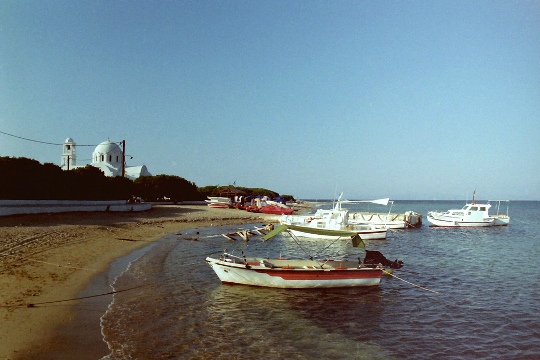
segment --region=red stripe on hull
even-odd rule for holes
[[[270,276],[274,276],[279,277],[285,280],[329,280],[352,279],[376,279],[382,277],[382,270],[378,269],[368,270],[346,270],[348,269],[340,270],[264,270],[254,269],[253,271],[260,273],[264,273]]]

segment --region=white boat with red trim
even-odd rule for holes
[[[403,267],[403,262],[396,260],[392,262],[386,259],[379,251],[367,251],[364,261],[353,262],[355,261],[318,260],[311,256],[307,259],[288,259],[282,258],[274,259],[255,257],[236,256],[225,252],[217,258],[207,257],[205,261],[210,265],[223,284],[237,284],[278,288],[322,288],[345,287],[375,286],[379,284],[384,271],[384,266],[396,269]],[[354,247],[364,247],[362,240],[353,232],[344,233],[344,239],[351,239]],[[288,225],[280,225],[262,238],[267,240],[284,231],[289,231]]]
[[[383,273],[382,267],[370,267],[354,262],[335,261],[319,262],[313,260],[289,259],[241,258],[225,253],[217,259],[208,256],[206,260],[213,269],[221,281],[226,284],[239,284],[257,286],[283,288],[316,288],[339,287],[373,286],[379,284]]]

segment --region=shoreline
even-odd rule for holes
[[[83,290],[92,295],[111,291],[106,279],[112,263],[173,233],[197,227],[275,221],[276,216],[251,213],[234,209],[213,209],[203,205],[162,205],[141,213],[71,213],[28,215],[17,215],[0,218],[0,312],[4,325],[0,329],[0,359],[55,359],[82,358],[97,359],[109,353],[89,351],[101,342],[104,349],[108,350],[100,331],[96,333],[87,327],[92,327],[92,318],[98,322],[104,311],[95,310],[94,304],[102,300],[108,305],[113,295],[83,300],[44,304],[49,302],[80,297]],[[79,341],[72,340],[75,335],[79,336]]]

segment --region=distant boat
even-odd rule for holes
[[[208,207],[215,208],[228,208],[232,207],[232,203],[230,198],[226,197],[208,197],[208,200],[204,200],[207,202]]]
[[[266,214],[289,215],[293,213],[294,209],[286,205],[275,201],[269,200],[265,200],[258,198],[252,198],[251,203],[244,206],[244,209],[249,212],[263,213]]]
[[[491,204],[476,203],[474,199],[474,194],[473,192],[472,202],[467,204],[461,209],[452,209],[445,212],[440,212],[434,211],[428,212],[427,217],[428,222],[432,224],[432,226],[445,227],[478,227],[503,226],[508,225],[510,219],[508,215],[501,214],[493,215],[489,215],[489,209],[491,208]]]
[[[318,260],[311,257],[307,259],[273,259],[258,257],[235,256],[226,252],[217,258],[209,256],[204,260],[210,265],[223,284],[237,284],[266,287],[281,288],[323,288],[346,287],[375,286],[379,284],[385,267],[393,269],[400,269],[404,264],[397,260],[391,262],[377,251],[366,251],[365,261]],[[349,232],[344,235],[344,240],[351,239],[354,247],[364,247],[363,241],[353,232]],[[288,225],[280,225],[262,238],[268,240],[281,232],[290,230]]]

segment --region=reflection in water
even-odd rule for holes
[[[372,331],[362,314],[371,308],[363,308],[367,301],[373,305],[379,302],[380,292],[376,288],[364,289],[294,290],[257,288],[245,286],[218,286],[210,295],[206,306],[209,322],[216,326],[215,330],[230,339],[235,346],[227,353],[247,358],[261,356],[265,353],[273,358],[290,357],[290,356],[304,358],[317,357],[321,358],[335,357],[355,359],[380,358],[384,351],[379,346],[353,338],[355,333],[360,339],[363,332]],[[365,294],[370,300],[360,300]],[[350,329],[357,329],[353,334]]]

